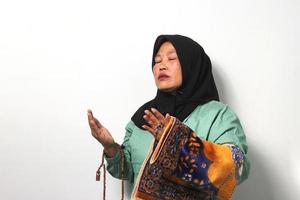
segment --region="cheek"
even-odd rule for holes
[[[177,64],[174,66],[174,73],[176,78],[178,82],[182,82],[182,76],[181,67],[179,63],[175,63]]]
[[[155,79],[158,75],[158,71],[159,72],[158,68],[155,64],[152,69],[153,75]]]
[[[178,74],[178,75],[181,83],[183,79],[181,68],[177,71],[179,71]]]

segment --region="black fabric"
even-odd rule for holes
[[[175,91],[171,93],[160,91],[158,88],[155,98],[140,107],[131,118],[135,125],[141,128],[146,123],[143,118],[144,110],[149,109],[153,107],[159,110],[164,115],[168,113],[182,121],[199,105],[212,100],[219,100],[219,97],[212,73],[210,58],[206,54],[203,48],[195,41],[185,36],[179,35],[161,35],[157,37],[154,46],[152,60],[152,69],[155,63],[155,56],[163,42],[170,41],[176,50],[182,69],[182,85]]]

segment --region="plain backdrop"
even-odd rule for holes
[[[87,121],[86,112],[89,108],[93,110],[94,114],[110,131],[117,142],[122,143],[125,131],[125,126],[135,111],[141,105],[155,96],[156,90],[151,70],[151,59],[154,40],[160,34],[181,34],[191,37],[203,46],[212,61],[214,74],[222,102],[228,104],[240,118],[248,140],[251,165],[250,177],[238,187],[233,199],[246,200],[283,200],[300,198],[299,117],[300,53],[300,2],[296,0],[229,0],[225,1],[207,0],[129,1],[61,0],[44,1],[38,0],[0,0],[0,200],[55,200],[85,200],[102,199],[102,183],[95,182],[95,172],[100,162],[102,148],[91,135]],[[108,175],[107,192],[107,199],[120,199],[120,182]]]

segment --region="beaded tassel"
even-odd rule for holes
[[[96,181],[100,181],[101,173],[101,169],[103,166],[103,181],[104,179],[103,188],[103,200],[107,199],[106,198],[106,166],[104,162],[104,158],[105,154],[104,149],[102,155],[101,163],[99,167],[96,172]],[[121,146],[117,144],[116,145],[117,149],[120,151],[121,159],[120,167],[121,175],[121,190],[122,188],[121,200],[124,200],[124,165],[125,157],[124,152]]]
[[[124,163],[125,159],[124,152],[122,148],[120,148],[121,158],[121,183],[122,193],[121,200],[124,200]]]
[[[101,163],[100,165],[96,172],[96,181],[100,181],[101,173],[101,169],[103,166],[103,181],[104,179],[103,186],[103,200],[107,199],[106,198],[106,169],[104,161],[104,152],[103,150]]]

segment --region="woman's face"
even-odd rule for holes
[[[155,64],[153,67],[153,73],[156,85],[159,90],[166,92],[170,92],[175,90],[181,86],[182,82],[182,74],[181,67],[176,51],[174,47],[171,43],[167,41],[162,44],[160,48],[155,57]]]

